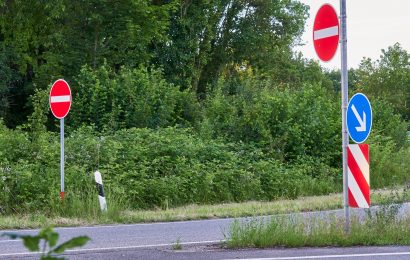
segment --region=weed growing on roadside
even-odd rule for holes
[[[365,245],[387,245],[391,244],[404,245],[410,245],[410,239],[409,233],[410,227],[410,217],[398,215],[400,206],[396,203],[395,205],[383,206],[370,214],[363,222],[358,218],[351,218],[351,228],[350,233],[346,234],[344,230],[344,220],[335,216],[323,217],[292,216],[291,218],[287,217],[272,217],[268,219],[260,220],[253,220],[246,222],[235,221],[231,226],[226,237],[228,247],[257,247],[261,248],[277,246],[297,247],[304,246],[342,246]]]
[[[172,249],[175,250],[182,250],[182,246],[180,238],[178,238],[172,245]]]

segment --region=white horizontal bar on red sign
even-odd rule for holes
[[[330,27],[323,29],[315,31],[314,32],[314,40],[317,40],[334,36],[337,36],[339,33],[339,27],[337,26],[332,26],[334,27]]]
[[[50,101],[52,103],[70,102],[71,100],[71,96],[69,95],[65,95],[61,96],[51,96]]]

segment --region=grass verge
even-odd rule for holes
[[[274,217],[267,221],[256,220],[245,222],[235,221],[231,226],[226,241],[226,245],[231,248],[239,248],[250,247],[263,248],[280,246],[289,247],[320,246],[331,246],[380,245],[410,245],[410,218],[397,218],[390,212],[381,210],[381,213],[371,215],[364,221],[352,219],[350,233],[346,234],[344,230],[344,222],[334,216],[326,219],[320,218],[308,219],[300,217],[296,217],[291,219],[282,217]]]
[[[282,214],[311,211],[329,210],[342,208],[342,194],[330,194],[332,195],[320,196],[304,197],[293,200],[280,200],[268,202],[256,202],[232,203],[213,205],[191,205],[163,210],[162,209],[152,210],[125,210],[121,209],[121,205],[117,204],[113,201],[108,200],[108,210],[107,214],[102,214],[99,210],[98,201],[91,203],[86,201],[82,203],[77,200],[59,209],[54,213],[45,214],[40,212],[28,214],[4,215],[0,215],[0,229],[9,229],[38,228],[51,225],[54,226],[73,226],[106,224],[123,223],[134,223],[204,219],[235,217]],[[402,190],[382,190],[374,191],[371,196],[372,205],[394,203],[398,203],[406,201],[410,201],[410,194],[407,189]]]

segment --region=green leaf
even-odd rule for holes
[[[52,227],[48,227],[43,229],[39,232],[39,237],[47,241],[48,244],[50,248],[55,246],[57,243],[59,236],[59,235],[57,232],[53,231]]]
[[[47,240],[48,240],[48,244],[50,248],[55,246],[57,243],[59,236],[59,234],[55,232],[51,232],[53,233],[50,233]]]
[[[38,232],[40,233],[37,235],[43,239],[47,239],[48,235],[52,232],[53,232],[51,227],[47,227],[42,229]]]
[[[39,251],[39,243],[41,238],[38,236],[21,235],[13,233],[5,233],[1,235],[3,236],[7,236],[12,239],[22,239],[23,241],[24,246],[30,251]]]
[[[54,249],[55,250],[50,251],[50,253],[62,253],[67,249],[84,246],[90,239],[89,237],[85,236],[80,236],[70,239],[69,241],[65,242]]]
[[[39,251],[39,247],[40,237],[38,236],[24,236],[20,237],[22,238],[24,246],[30,251]]]

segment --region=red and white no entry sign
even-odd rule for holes
[[[324,5],[320,7],[317,13],[314,21],[313,32],[313,41],[315,50],[318,56],[321,60],[326,62],[332,59],[337,49],[339,41],[339,21],[336,12],[332,6],[328,4],[324,4]]]
[[[55,82],[54,83],[51,89],[49,97],[49,101],[51,110],[53,114],[56,118],[61,119],[65,117],[68,113],[70,109],[72,100],[70,87],[66,81],[62,79],[60,79]]]

